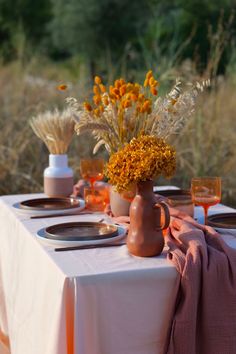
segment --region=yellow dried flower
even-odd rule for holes
[[[95,105],[99,105],[101,101],[101,96],[99,95],[97,95],[93,97],[93,102],[94,100]]]
[[[138,98],[137,94],[131,94],[131,100],[136,102],[138,99]]]
[[[144,94],[139,94],[138,97],[139,102],[145,101],[144,100],[145,98]]]
[[[122,104],[123,108],[127,108],[131,106],[132,104],[130,100],[128,99],[124,101],[123,102],[123,106]]]
[[[95,95],[99,95],[100,93],[98,86],[94,85],[93,88],[93,92]]]
[[[105,93],[106,92],[106,88],[105,85],[101,84],[99,84],[99,87],[102,93]]]
[[[108,96],[107,98],[106,96],[102,98],[102,101],[105,106],[107,106],[109,103]]]
[[[91,112],[92,111],[92,107],[88,102],[84,102],[84,106],[85,110]]]
[[[112,94],[116,96],[118,99],[120,95],[119,89],[117,88],[113,88],[112,90]]]
[[[95,116],[99,116],[100,114],[100,110],[101,109],[98,108],[94,109],[94,112]]]
[[[151,86],[150,88],[150,92],[153,93],[151,94],[157,96],[158,94],[158,93],[157,89],[153,86]]]
[[[153,75],[153,74],[152,70],[149,70],[146,75],[146,79],[150,79]]]
[[[94,81],[94,83],[98,85],[102,83],[102,81],[100,77],[99,76],[95,76]]]
[[[97,108],[99,108],[101,114],[102,113],[104,112],[104,107],[101,105]]]
[[[133,84],[132,83],[128,83],[126,88],[127,92],[128,92],[132,91],[133,87]]]
[[[119,92],[121,96],[125,95],[126,91],[126,85],[124,84],[120,87]]]
[[[149,81],[149,85],[152,86],[154,84],[155,80],[153,76],[151,77],[150,77]]]
[[[154,80],[152,84],[153,87],[159,86],[159,84],[157,80]]]
[[[151,103],[151,101],[147,99],[147,101],[146,99],[142,107],[143,111],[143,112],[147,112],[149,110]]]
[[[147,87],[149,84],[149,79],[146,78],[144,82],[144,87]]]
[[[168,178],[174,174],[176,166],[176,153],[174,148],[166,143],[163,139],[158,138],[154,136],[142,135],[138,138],[133,138],[130,143],[116,153],[110,156],[109,161],[106,166],[106,175],[112,185],[114,185],[119,193],[126,190],[129,190],[130,186],[139,182],[156,178],[161,175],[163,175]]]
[[[121,87],[122,83],[121,84],[120,80],[115,80],[115,85],[114,83],[115,88],[119,89]]]
[[[57,89],[61,91],[63,91],[67,90],[68,86],[64,84],[62,84],[58,86]]]
[[[137,83],[136,84],[135,82],[134,87],[133,89],[134,93],[139,93],[140,89],[140,85]]]

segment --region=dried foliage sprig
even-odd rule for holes
[[[61,112],[57,108],[53,111],[48,111],[41,113],[34,117],[30,120],[30,124],[35,134],[44,142],[48,149],[51,154],[63,154],[67,153],[68,147],[72,139],[74,132],[75,123],[72,117],[72,113],[70,109],[67,109]]]
[[[176,165],[176,153],[174,148],[166,143],[163,139],[158,138],[154,136],[141,135],[139,138],[133,138],[130,143],[116,153],[112,154],[106,166],[106,174],[111,184],[116,187],[116,189],[119,193],[128,190],[139,182],[152,179],[162,175],[168,178],[174,174]]]
[[[123,79],[116,80],[108,89],[102,84],[102,80],[97,75],[94,80],[93,95],[93,105],[89,102],[85,102],[81,104],[73,97],[68,98],[67,101],[73,112],[76,123],[75,128],[78,135],[85,131],[91,131],[98,142],[94,148],[95,153],[103,144],[111,155],[133,139],[141,134],[152,135],[166,140],[170,135],[180,131],[187,119],[193,114],[196,102],[196,98],[201,91],[210,84],[209,79],[191,86],[188,90],[182,92],[181,82],[177,81],[171,91],[164,97],[158,97],[159,82],[154,77],[151,70],[146,75],[143,85],[127,82]]]

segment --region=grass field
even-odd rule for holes
[[[66,106],[65,99],[66,95],[73,95],[82,99],[86,96],[91,88],[90,84],[86,79],[86,73],[83,67],[54,65],[42,62],[40,66],[33,62],[24,67],[19,63],[14,63],[8,66],[0,67],[0,156],[0,194],[10,194],[40,192],[43,188],[43,170],[47,166],[48,152],[41,142],[34,134],[29,125],[29,119],[38,113],[54,107],[62,108]],[[236,126],[236,75],[226,75],[217,78],[217,82],[212,89],[204,93],[198,101],[198,107],[194,115],[180,134],[171,138],[170,142],[174,144],[177,150],[178,166],[175,177],[171,181],[159,180],[156,184],[174,184],[184,188],[189,188],[191,177],[203,175],[217,175],[223,177],[223,202],[236,207],[236,142],[235,138]],[[87,135],[85,136],[75,136],[69,150],[70,165],[74,169],[76,178],[79,178],[79,159],[92,153],[93,139]],[[67,93],[61,92],[56,89],[57,85],[64,82],[69,83],[69,89]],[[137,77],[142,76],[137,72]],[[191,82],[196,78],[191,77]]]

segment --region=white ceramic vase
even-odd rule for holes
[[[112,213],[115,217],[122,216],[128,216],[131,203],[132,202],[130,202],[122,197],[121,196],[118,192],[116,192],[114,187],[111,187],[110,190],[110,205]]]
[[[73,170],[68,167],[68,158],[66,154],[57,155],[51,154],[49,156],[49,166],[44,171],[44,192],[47,196],[52,197],[66,197],[72,194],[73,190]]]

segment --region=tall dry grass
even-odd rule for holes
[[[66,70],[58,70],[59,72],[49,66],[41,72],[41,77],[34,76],[28,67],[22,67],[19,63],[15,63],[6,67],[0,67],[0,175],[0,194],[13,194],[22,193],[39,192],[43,190],[43,169],[48,165],[48,152],[44,144],[34,133],[29,123],[31,118],[41,112],[51,109],[65,107],[65,99],[66,95],[57,90],[57,85],[62,82],[62,77],[69,83],[70,75]],[[89,137],[82,137],[80,138],[75,138],[69,149],[70,159],[71,166],[77,171],[79,162],[79,155],[87,155],[90,151]],[[71,84],[71,94],[84,96],[81,87]]]
[[[86,95],[88,84],[80,71],[75,73],[61,68],[44,65],[44,68],[37,69],[38,77],[27,67],[23,68],[18,64],[0,68],[0,194],[9,194],[39,192],[43,190],[43,171],[48,163],[48,153],[44,145],[34,134],[29,124],[30,118],[40,112],[57,107],[65,108],[65,97],[69,94],[83,99]],[[236,207],[236,144],[235,140],[236,126],[236,78],[231,73],[230,77],[221,77],[214,88],[204,93],[198,103],[198,108],[195,115],[180,135],[171,138],[171,142],[177,147],[178,165],[176,177],[170,182],[184,188],[189,187],[191,177],[202,175],[218,175],[223,177],[223,202]],[[92,154],[93,139],[87,136],[75,136],[69,150],[70,165],[75,171],[75,177],[79,177],[78,165],[80,157]],[[64,81],[68,82],[71,80],[70,88],[68,93],[59,92],[55,87]],[[194,70],[190,69],[191,82],[194,78]],[[171,183],[161,180],[156,183]],[[79,80],[80,84],[75,83]]]
[[[223,201],[236,207],[236,121],[235,117],[236,107],[236,91],[235,83],[230,79],[222,78],[215,89],[206,93],[199,99],[198,106],[196,113],[185,128],[183,134],[176,136],[174,140],[178,153],[178,167],[176,177],[173,181],[185,187],[189,187],[190,181],[193,176],[221,176],[223,184]]]

